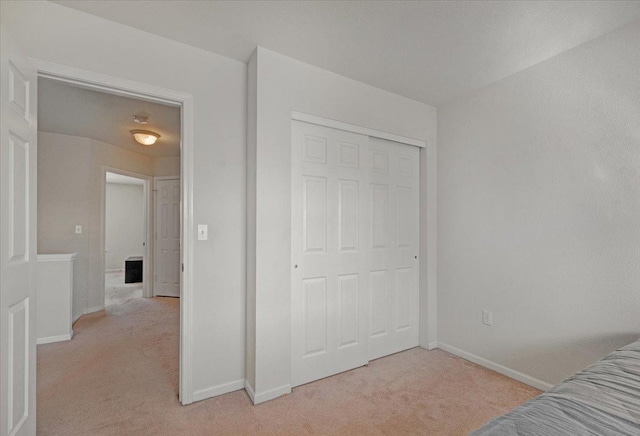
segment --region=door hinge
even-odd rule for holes
[[[182,262],[181,267],[182,272],[184,272],[184,262],[183,264]]]

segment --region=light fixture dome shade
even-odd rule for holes
[[[160,135],[154,132],[145,130],[131,130],[130,132],[133,136],[135,140],[139,143],[143,145],[153,145],[160,137]]]

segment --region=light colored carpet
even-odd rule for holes
[[[439,350],[429,351],[417,348],[371,362],[368,366],[296,388],[292,394],[254,407],[243,390],[185,406],[178,405],[177,390],[179,300],[170,298],[133,299],[83,317],[74,326],[75,335],[72,341],[38,346],[38,376],[37,429],[39,435],[177,435],[307,434],[386,435],[411,434],[436,435],[463,435],[539,393],[532,388]]]
[[[143,294],[143,283],[124,283],[125,274],[124,271],[105,272],[105,307],[117,304],[121,304],[126,302],[131,299],[142,298]]]

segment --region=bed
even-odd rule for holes
[[[621,435],[640,436],[640,339],[619,349],[539,396],[488,423],[481,428],[471,433],[471,436],[514,436],[599,435]]]

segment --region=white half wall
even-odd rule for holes
[[[192,317],[189,321],[194,333],[190,340],[190,360],[194,364],[187,375],[192,385],[191,399],[186,393],[183,402],[190,402],[194,392],[202,392],[198,399],[242,387],[238,380],[245,376],[245,285],[246,129],[246,64],[49,2],[4,2],[0,3],[2,25],[30,57],[176,91],[193,96],[194,167],[193,172],[193,223],[209,225],[209,241],[194,241],[192,263],[186,266],[193,274]]]
[[[38,254],[77,253],[74,263],[74,283],[73,316],[74,321],[86,311],[104,307],[103,291],[104,281],[101,250],[103,230],[102,225],[102,207],[101,203],[104,166],[150,175],[152,167],[150,157],[91,139],[46,132],[38,132]],[[75,225],[82,225],[82,234],[75,234]]]
[[[638,21],[500,81],[438,111],[438,342],[546,383],[554,384],[640,335],[640,26]],[[482,326],[482,309],[493,312],[493,326]]]
[[[51,343],[63,340],[70,340],[73,334],[72,325],[73,279],[73,265],[76,253],[69,254],[37,255],[37,309],[36,313],[37,319],[37,344]]]
[[[249,64],[248,141],[248,197],[249,201],[247,222],[256,226],[248,230],[247,283],[247,347],[247,382],[255,402],[266,401],[290,390],[291,256],[291,114],[295,111],[425,141],[428,148],[435,151],[436,127],[436,108],[370,86],[295,60],[259,47]],[[421,201],[435,200],[435,186],[426,186],[427,177],[421,179]],[[424,269],[428,265],[426,247],[432,245],[435,253],[435,242],[422,240],[421,255]],[[435,161],[427,158],[428,152],[424,151],[425,164],[435,176]],[[424,236],[427,226],[434,225],[436,219],[425,218],[420,230]],[[421,299],[428,300],[426,282],[421,281]],[[435,218],[435,207],[429,209]]]
[[[144,206],[144,185],[139,185],[112,183],[107,183],[105,187],[106,204],[105,211],[105,270],[123,270],[125,266],[125,260],[131,256],[144,256],[145,227]]]

